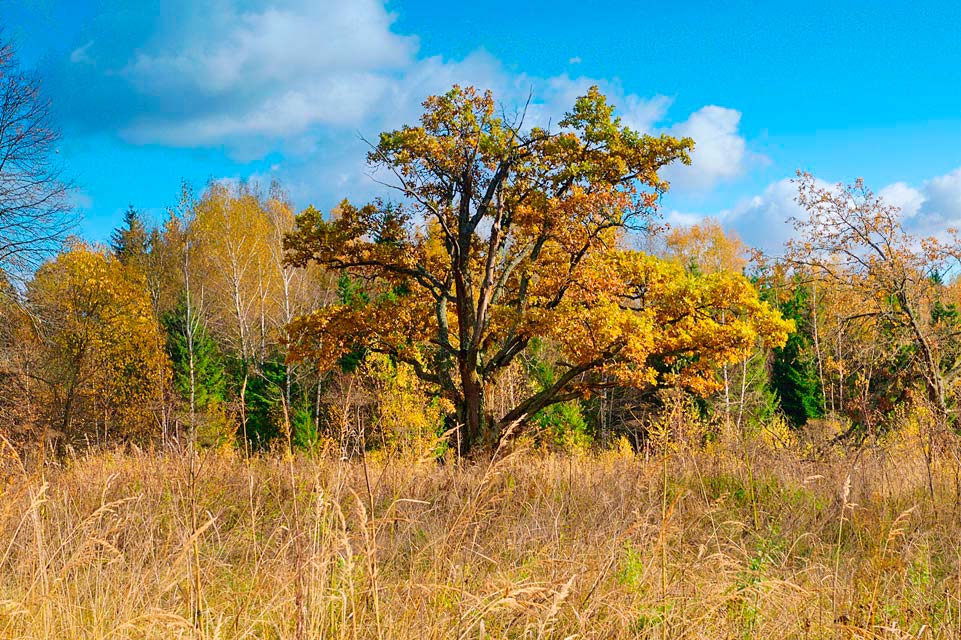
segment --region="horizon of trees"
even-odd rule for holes
[[[105,246],[66,237],[72,220],[66,198],[70,185],[52,158],[57,135],[35,77],[20,72],[10,46],[1,46],[0,77],[7,99],[2,116],[16,126],[0,134],[0,146],[13,161],[0,169],[0,266],[4,275],[0,300],[0,430],[8,441],[64,448],[117,442],[240,447],[247,452],[275,447],[309,449],[333,442],[345,457],[373,448],[402,447],[430,455],[488,450],[524,434],[548,446],[581,447],[626,436],[636,448],[654,440],[669,415],[710,425],[698,438],[729,437],[765,428],[800,429],[812,421],[832,421],[834,439],[877,435],[908,413],[939,428],[953,427],[961,378],[960,239],[954,231],[940,238],[918,238],[903,230],[900,213],[860,183],[823,188],[810,174],[797,174],[798,202],[806,212],[780,259],[761,256],[713,221],[670,230],[657,223],[658,203],[669,186],[657,173],[669,163],[688,162],[693,140],[643,135],[624,126],[596,87],[578,99],[556,130],[524,127],[523,115],[506,120],[491,94],[457,86],[426,101],[420,123],[382,134],[368,156],[369,163],[392,177],[397,199],[358,206],[344,200],[325,215],[311,206],[297,214],[281,184],[210,182],[199,195],[186,184],[163,220],[151,224],[132,206]],[[629,248],[638,236],[649,241],[647,253]]]
[[[297,229],[297,218],[279,184],[262,191],[254,185],[212,183],[196,198],[187,187],[162,224],[151,227],[131,208],[106,247],[73,240],[20,287],[8,284],[2,301],[3,333],[0,343],[0,430],[23,445],[42,439],[58,447],[117,442],[238,446],[250,451],[278,446],[310,449],[323,440],[337,444],[345,456],[380,447],[446,448],[454,403],[405,361],[349,341],[336,358],[287,357],[297,319],[345,310],[362,315],[380,296],[374,280],[316,265],[294,267],[284,260],[283,238]],[[961,291],[957,280],[945,277],[958,255],[955,243],[910,237],[897,224],[897,214],[858,183],[848,188],[820,189],[804,174],[797,181],[820,210],[845,210],[846,247],[826,246],[842,237],[822,231],[818,215],[798,223],[799,236],[777,262],[753,259],[748,248],[715,221],[664,231],[652,256],[666,281],[677,286],[707,279],[741,278],[756,296],[794,326],[781,345],[765,344],[758,334],[735,358],[700,369],[702,387],[688,386],[664,369],[654,383],[632,386],[616,380],[540,408],[529,420],[532,438],[562,447],[611,442],[621,434],[640,447],[659,418],[683,403],[686,416],[713,424],[716,432],[705,437],[745,433],[780,419],[792,429],[831,416],[844,426],[831,436],[859,438],[883,432],[896,416],[921,407],[942,424],[953,424],[957,398]],[[555,337],[538,335],[486,391],[491,415],[507,415],[518,401],[556,383],[558,371],[569,365]],[[873,235],[887,253],[869,256]],[[354,339],[362,336],[360,325],[346,324]],[[367,327],[376,329],[382,316],[371,314]],[[890,217],[879,229],[878,211]]]

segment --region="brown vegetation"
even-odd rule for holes
[[[635,455],[627,448],[593,456],[561,456],[518,450],[489,465],[389,459],[344,462],[326,457],[256,457],[247,461],[233,453],[207,453],[192,462],[189,455],[114,451],[89,454],[30,473],[9,459],[0,509],[0,638],[831,638],[961,637],[961,529],[957,458],[935,455],[933,501],[915,428],[910,421],[884,441],[856,452],[823,451],[816,455],[797,443],[776,450],[765,436],[733,445],[696,450],[676,446],[664,457]]]

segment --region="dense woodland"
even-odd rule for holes
[[[795,236],[776,257],[753,251],[713,221],[678,229],[662,224],[657,208],[669,186],[657,172],[671,163],[688,163],[695,140],[641,134],[623,125],[605,97],[594,87],[551,129],[526,125],[523,110],[512,115],[489,93],[459,86],[425,101],[421,122],[382,134],[370,147],[368,162],[389,196],[361,206],[349,202],[297,212],[281,185],[214,181],[199,190],[185,183],[162,220],[150,219],[132,205],[106,247],[70,236],[69,185],[49,158],[57,136],[34,79],[20,72],[8,46],[3,55],[8,132],[1,141],[10,159],[3,168],[5,285],[0,306],[0,430],[21,448],[60,452],[92,445],[237,447],[247,452],[278,448],[337,451],[343,456],[402,448],[425,456],[489,451],[523,437],[546,448],[583,449],[626,441],[637,450],[687,438],[703,443],[762,431],[785,440],[813,431],[822,442],[862,441],[911,416],[939,428],[953,426],[960,364],[957,267],[961,244],[952,231],[937,238],[915,238],[901,227],[900,215],[861,184],[829,186],[798,172],[796,199],[806,213],[795,221]]]

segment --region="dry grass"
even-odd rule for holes
[[[0,638],[880,638],[961,637],[961,543],[956,464],[934,465],[935,499],[930,498],[924,462],[909,453],[872,450],[804,463],[797,454],[744,445],[732,450],[676,453],[656,461],[619,453],[577,458],[518,452],[490,466],[399,462],[360,464],[323,459],[264,457],[247,462],[229,454],[206,454],[192,486],[189,456],[110,452],[84,456],[37,474],[13,470],[0,493]]]

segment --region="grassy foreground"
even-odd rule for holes
[[[361,464],[318,458],[258,457],[248,462],[232,454],[181,455],[109,452],[90,454],[38,473],[25,473],[10,462],[0,490],[0,638],[902,638],[961,638],[961,540],[957,464],[946,460],[934,465],[932,501],[925,462],[909,449],[870,449],[805,461],[797,453],[744,444],[738,451],[678,452],[657,460],[621,452],[572,458],[519,451],[493,464],[441,465],[394,460]]]

